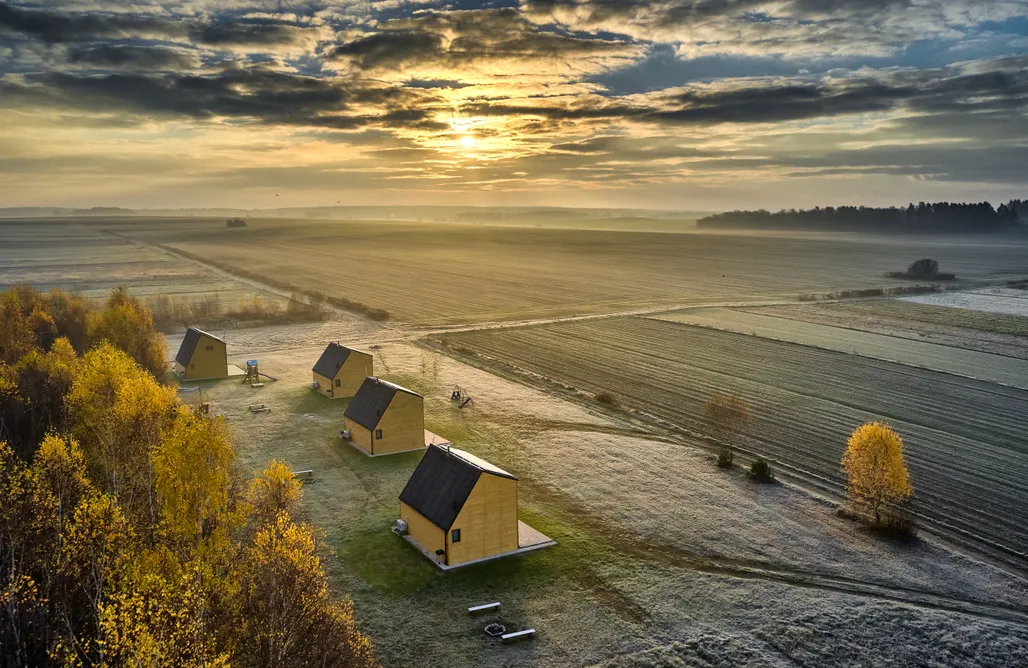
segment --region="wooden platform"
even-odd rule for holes
[[[424,432],[425,445],[426,449],[430,445],[452,445],[452,442],[426,429]]]

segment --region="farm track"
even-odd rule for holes
[[[738,578],[765,580],[796,586],[905,604],[985,618],[1028,625],[1028,609],[1018,608],[992,604],[933,593],[916,589],[869,582],[857,579],[829,575],[767,563],[693,554],[675,548],[663,549],[659,546],[646,546],[640,552],[639,556],[658,562],[711,574]]]
[[[903,604],[994,620],[1028,625],[1028,607],[994,603],[983,600],[935,592],[923,589],[814,571],[758,559],[736,558],[685,549],[679,545],[650,540],[640,540],[633,534],[613,529],[607,519],[585,508],[577,507],[572,511],[575,523],[602,537],[604,542],[616,548],[617,552],[651,563],[718,576],[773,582],[794,586]],[[531,489],[533,498],[544,499],[561,506],[567,502],[562,491],[544,484],[526,482],[525,487]],[[625,594],[602,591],[597,596],[620,612],[628,607],[626,619],[638,622],[629,606],[621,602]]]
[[[1028,392],[866,358],[735,334],[644,319],[627,319],[455,335],[449,340],[460,352],[469,351],[588,392],[615,391],[625,406],[669,424],[703,431],[703,403],[713,390],[734,390],[749,400],[754,417],[741,449],[767,457],[825,491],[838,496],[843,484],[838,464],[845,441],[853,427],[869,419],[887,419],[905,436],[911,472],[917,487],[917,512],[927,525],[996,554],[1023,570],[1028,562],[1028,538],[1019,519],[1028,511],[1028,485],[1021,474],[1028,466],[1028,445],[1021,436]]]

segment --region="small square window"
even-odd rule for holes
[[[213,345],[209,345],[205,347],[207,351],[212,351],[214,350],[214,346]]]
[[[461,529],[453,529],[451,532],[451,542],[454,543],[460,542],[461,538]]]
[[[382,439],[382,437],[383,433],[381,429],[377,429],[375,433],[375,438],[378,439]]]
[[[341,379],[336,379],[335,382],[335,387],[340,387],[341,385]]]
[[[195,369],[195,364],[190,363],[192,364],[190,364],[190,369]]]

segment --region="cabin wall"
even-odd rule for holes
[[[374,438],[370,454],[377,455],[408,451],[425,447],[424,424],[424,398],[403,392],[397,391],[382,416],[376,429],[382,431],[382,439]]]
[[[349,441],[367,454],[376,454],[372,452],[373,443],[370,431],[352,420],[344,416],[344,428],[350,431],[351,435]]]
[[[333,387],[333,383],[331,379],[316,372],[313,372],[313,381],[318,383],[316,391],[328,397],[333,398],[334,396],[332,391]]]
[[[448,565],[452,566],[478,559],[518,550],[517,497],[517,480],[483,472],[453,524],[450,531],[446,533]],[[460,529],[460,542],[452,542],[453,529]]]
[[[227,377],[228,373],[226,344],[224,342],[201,335],[190,359],[188,367],[182,370],[181,375],[187,379],[201,379]]]
[[[435,558],[435,550],[445,549],[444,538],[445,534],[443,530],[403,502],[400,502],[400,518],[407,522],[409,537],[431,555]]]
[[[373,375],[373,356],[352,350],[338,372],[335,379],[341,381],[338,388],[333,381],[333,397],[338,398],[353,398],[366,378]]]

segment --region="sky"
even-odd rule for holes
[[[528,205],[714,210],[851,204],[902,205],[909,201],[999,201],[1028,197],[1028,0],[453,0],[167,0],[0,0],[0,206],[246,207],[349,205]]]

